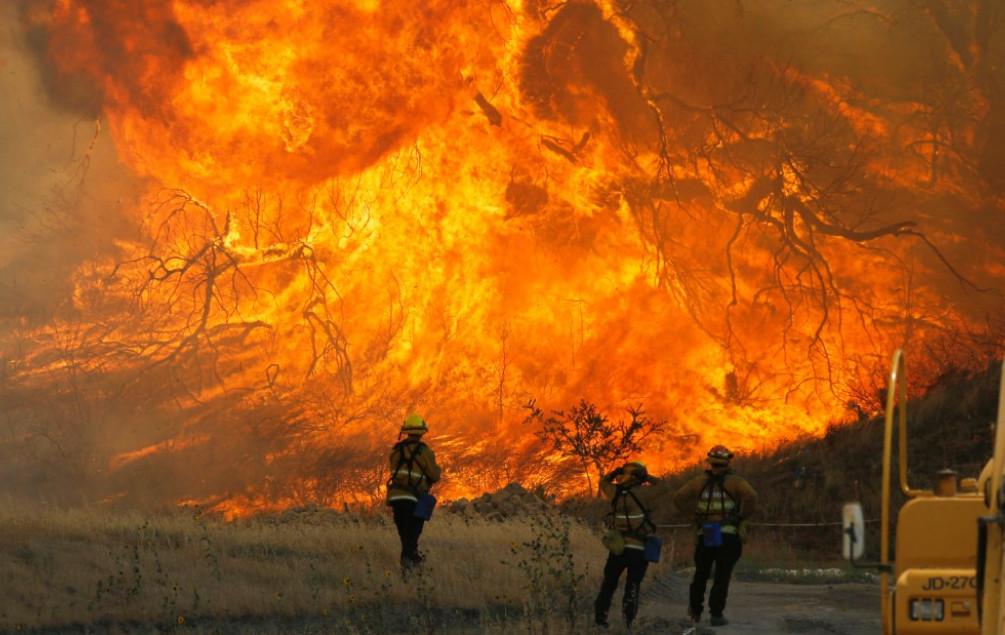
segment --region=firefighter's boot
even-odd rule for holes
[[[607,612],[597,610],[595,613],[595,623],[598,627],[605,628],[609,627],[608,617]]]

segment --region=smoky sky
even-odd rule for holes
[[[5,98],[0,101],[0,308],[0,319],[15,314],[43,318],[67,303],[73,271],[82,262],[110,253],[115,239],[124,236],[129,231],[122,209],[136,197],[136,180],[119,161],[111,136],[95,113],[94,105],[64,100],[54,90],[37,45],[26,32],[18,3],[4,3],[0,10],[0,82]]]

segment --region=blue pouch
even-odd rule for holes
[[[708,522],[702,524],[702,535],[703,545],[706,547],[715,547],[722,546],[723,542],[721,526],[720,522]]]
[[[423,494],[419,496],[413,515],[413,516],[424,520],[430,520],[437,501],[433,495],[429,494]]]
[[[663,540],[656,536],[650,536],[645,539],[644,546],[644,556],[647,561],[653,563],[658,563],[660,559]]]

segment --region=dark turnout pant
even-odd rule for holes
[[[622,612],[627,623],[631,624],[637,614],[639,599],[640,587],[649,564],[642,550],[626,548],[621,555],[610,554],[604,568],[602,585],[595,602],[595,614],[597,623],[606,623],[609,609],[621,575],[627,569],[628,573],[622,603]]]
[[[723,545],[716,547],[705,547],[699,534],[694,556],[696,570],[690,589],[689,605],[691,614],[697,618],[702,613],[707,582],[714,566],[713,584],[709,596],[709,608],[712,616],[721,616],[725,608],[731,576],[734,568],[742,553],[742,543],[736,534],[722,534]]]
[[[398,500],[391,503],[394,520],[401,543],[401,563],[403,568],[408,569],[418,564],[422,559],[418,551],[418,541],[424,526],[424,519],[415,517],[414,513],[417,502],[408,500]]]

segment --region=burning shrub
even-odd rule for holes
[[[824,430],[856,409],[869,414],[888,349],[907,341],[929,356],[912,370],[916,390],[955,359],[970,368],[1001,347],[1000,290],[1002,103],[1003,17],[985,0],[937,12],[905,0],[874,6],[849,1],[734,3],[599,0],[568,3],[376,0],[270,2],[20,0],[21,16],[3,2],[4,19],[24,24],[55,104],[102,120],[94,143],[77,153],[70,120],[55,171],[73,186],[58,188],[38,222],[15,210],[12,224],[39,238],[0,263],[0,399],[12,404],[4,449],[22,465],[37,455],[32,480],[92,481],[95,498],[139,493],[161,501],[254,499],[242,508],[340,502],[356,487],[373,497],[380,475],[342,455],[366,452],[366,443],[342,444],[346,435],[384,439],[410,408],[426,411],[443,441],[445,463],[496,468],[504,451],[521,463],[442,487],[498,486],[531,472],[537,430],[522,424],[521,407],[532,394],[561,405],[588,394],[598,410],[644,401],[652,419],[619,424],[585,411],[537,417],[551,443],[550,466],[574,456],[588,480],[635,448],[663,419],[683,441],[650,452],[654,471],[694,461],[697,436],[711,430],[730,447],[753,450]],[[100,160],[130,172],[141,195],[93,197],[95,189],[125,190],[96,167]],[[2,148],[15,176],[28,142]],[[31,108],[11,127],[41,129]],[[36,281],[57,295],[36,309]]]

